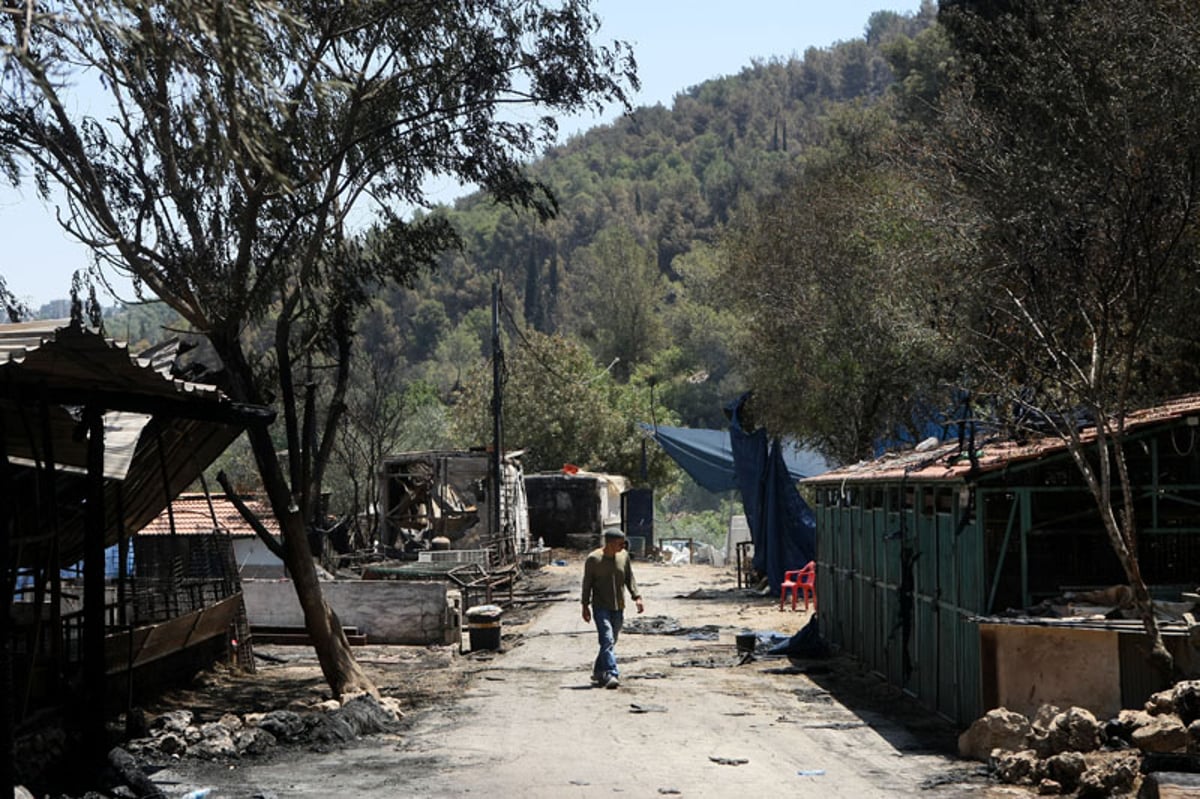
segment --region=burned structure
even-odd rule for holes
[[[382,507],[378,523],[378,541],[382,548],[398,553],[433,550],[435,538],[446,539],[449,549],[481,551],[485,566],[498,567],[513,563],[529,546],[528,518],[523,474],[520,462],[521,452],[505,453],[501,460],[498,486],[494,472],[491,454],[485,451],[424,451],[402,453],[386,457],[380,467],[379,476]]]
[[[247,425],[270,423],[269,410],[233,404],[212,386],[181,380],[171,373],[179,348],[174,341],[138,355],[78,322],[55,321],[0,326],[0,486],[5,580],[13,587],[0,618],[5,646],[0,671],[13,689],[0,692],[0,745],[9,753],[17,731],[35,716],[58,713],[93,749],[105,746],[104,717],[132,694],[134,672],[150,663],[157,669],[173,654],[214,641],[225,647],[242,605],[228,541],[215,534],[190,547],[171,543],[169,557],[130,556],[129,537],[168,506]],[[82,753],[102,758],[103,750]],[[2,763],[11,778],[13,763]]]
[[[524,556],[531,548],[521,451],[497,453],[481,450],[447,450],[402,453],[385,457],[379,468],[381,507],[377,526],[378,550],[388,558],[362,567],[362,579],[419,583],[438,582],[452,589],[449,599],[458,614],[476,602],[491,602],[510,597]],[[453,625],[455,637],[462,624]]]
[[[1123,605],[1125,574],[1111,548],[1092,498],[1061,439],[1041,438],[1020,443],[996,438],[973,447],[950,441],[838,469],[803,481],[814,496],[817,521],[817,594],[821,599],[821,633],[941,714],[965,726],[988,709],[1002,705],[1020,710],[1042,703],[1086,707],[1101,715],[1140,705],[1163,681],[1146,658],[1145,634],[1135,612]],[[1200,664],[1190,642],[1188,610],[1200,577],[1200,394],[1128,415],[1125,452],[1133,484],[1141,571],[1154,596],[1165,640],[1180,669],[1195,674]],[[1094,428],[1080,431],[1084,441],[1094,441]]]
[[[528,497],[531,536],[542,539],[547,546],[586,549],[599,545],[602,529],[607,526],[625,526],[630,491],[628,479],[622,476],[573,470],[527,475],[525,480]],[[653,546],[652,496],[638,507],[636,529],[627,530],[628,536],[640,536],[642,550]],[[635,495],[639,498],[650,493],[646,490]]]
[[[191,563],[206,562],[195,554],[215,538],[229,543],[252,642],[311,646],[303,611],[298,602],[286,565],[264,542],[228,497],[189,492],[176,498],[158,517],[139,531],[133,542],[136,563],[167,564],[190,561],[178,551],[191,551]],[[351,645],[380,644],[405,644],[420,645],[452,643],[458,640],[458,612],[444,583],[384,582],[360,579],[353,569],[338,570],[336,574],[317,567],[323,597],[336,612]],[[240,503],[255,515],[268,536],[280,540],[279,525],[267,503],[253,495],[240,495]],[[238,634],[239,650],[247,636]]]

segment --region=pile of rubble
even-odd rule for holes
[[[217,720],[197,724],[190,710],[173,710],[156,717],[149,726],[148,735],[127,741],[124,748],[132,755],[148,759],[175,758],[187,756],[213,759],[263,755],[278,745],[299,745],[324,750],[360,737],[387,731],[394,728],[401,718],[398,701],[388,697],[379,700],[368,694],[361,694],[341,702],[330,700],[305,711],[275,710],[266,713],[226,714]]]
[[[95,778],[104,784],[90,787],[86,796],[163,796],[147,775],[142,765],[190,757],[223,760],[266,755],[278,747],[302,747],[325,752],[361,737],[395,730],[403,716],[398,699],[361,694],[339,701],[329,700],[316,705],[246,714],[227,713],[215,721],[200,722],[190,710],[171,710],[158,715],[148,722],[139,711],[126,720],[128,726],[144,731],[107,752],[108,768]],[[57,726],[52,726],[17,741],[16,760],[20,768],[19,781],[30,784],[48,779],[47,773],[57,763],[69,762],[71,750],[80,745]],[[15,789],[14,796],[33,796],[31,792]]]
[[[994,709],[976,721],[959,738],[960,755],[988,763],[993,774],[1000,782],[1036,786],[1040,795],[1076,794],[1080,797],[1118,796],[1135,790],[1146,757],[1173,753],[1184,762],[1200,764],[1200,680],[1182,682],[1149,698],[1143,710],[1123,710],[1114,718],[1101,723],[1090,711],[1076,706],[1063,711],[1052,705],[1043,705],[1032,719],[1005,708]]]

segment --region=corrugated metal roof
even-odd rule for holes
[[[181,393],[199,393],[219,397],[219,391],[214,386],[172,378],[170,372],[179,348],[179,343],[176,339],[153,347],[137,355],[130,353],[126,343],[103,337],[93,330],[72,326],[69,320],[44,320],[46,321],[0,325],[0,374],[16,365],[20,366],[23,382],[37,381],[47,389],[66,388],[79,391],[90,390],[111,391],[125,389],[149,396],[173,397]],[[148,375],[156,375],[160,380],[147,380]]]
[[[146,357],[131,355],[126,345],[62,320],[0,325],[0,423],[6,455],[15,467],[9,497],[17,514],[17,553],[22,564],[45,564],[48,549],[56,540],[60,563],[67,565],[79,561],[83,547],[83,508],[86,495],[87,439],[81,432],[82,406],[104,408],[105,440],[105,488],[106,546],[116,542],[121,534],[131,534],[158,515],[170,497],[180,494],[240,434],[250,414],[269,419],[269,411],[235,406],[214,387],[175,379],[168,374],[175,350],[157,346]],[[53,502],[37,503],[40,482],[33,466],[48,459],[57,464]]]
[[[940,443],[927,449],[916,449],[887,453],[876,460],[865,461],[830,471],[803,481],[807,484],[815,484],[886,480],[963,481],[972,470],[971,462],[956,440]],[[996,471],[1013,464],[1032,461],[1064,453],[1068,443],[1059,437],[1046,436],[1019,443],[1009,440],[994,439],[976,443],[977,474]],[[1131,412],[1126,416],[1126,431],[1132,431],[1193,416],[1200,416],[1200,394],[1192,394],[1170,400],[1160,405]],[[1081,438],[1085,443],[1094,440],[1096,433],[1094,425],[1081,431]]]
[[[214,530],[214,514],[216,518],[216,528],[234,537],[250,537],[256,535],[251,527],[246,523],[233,503],[222,495],[213,495],[211,511],[208,497],[203,494],[182,494],[171,502],[171,509],[174,519],[174,533],[184,535],[207,535]],[[280,532],[277,520],[274,516],[269,505],[254,498],[243,498],[243,502],[259,519],[270,534],[278,536]],[[170,535],[172,531],[170,516],[165,509],[140,530],[138,535]]]

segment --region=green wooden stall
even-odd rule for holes
[[[817,591],[821,634],[940,714],[964,727],[986,711],[978,618],[1027,608],[1064,592],[1125,583],[1125,577],[1103,531],[1094,502],[1063,442],[1052,438],[1017,443],[995,437],[968,453],[956,441],[890,455],[804,480],[817,520]],[[1134,489],[1141,568],[1156,598],[1177,598],[1181,590],[1194,591],[1200,578],[1200,449],[1200,394],[1129,415],[1125,451]]]

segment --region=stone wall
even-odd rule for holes
[[[321,584],[324,596],[345,627],[354,627],[367,636],[368,643],[418,645],[452,643],[458,641],[460,633],[456,593],[452,599],[447,584],[440,582],[374,581],[340,580]],[[249,624],[271,626],[304,627],[303,614],[290,580],[251,580],[242,582]]]

